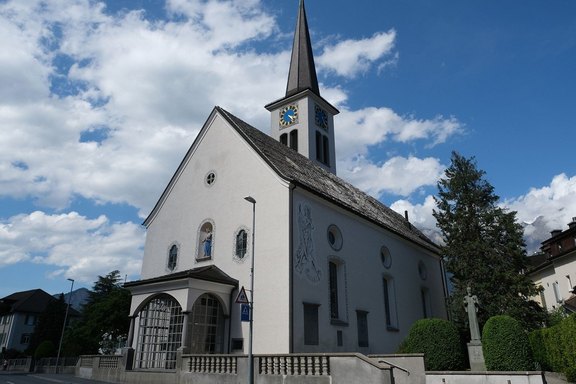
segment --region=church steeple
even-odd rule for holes
[[[285,98],[284,97],[265,106],[271,113],[271,136],[277,140],[302,154],[334,174],[336,173],[336,163],[333,116],[340,112],[328,102],[320,96],[310,37],[304,4],[304,0],[300,0],[298,17],[294,37]]]
[[[310,89],[314,93],[319,96],[320,95],[309,32],[304,4],[304,0],[300,0],[299,12],[294,36],[290,66],[286,91],[286,97],[296,94],[306,89]]]

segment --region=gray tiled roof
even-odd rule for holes
[[[46,308],[50,302],[56,299],[41,289],[32,290],[17,292],[3,298],[0,301],[4,310],[8,309],[9,312],[40,313],[42,313]]]
[[[286,92],[286,96],[290,96],[298,93],[308,88],[317,95],[320,96],[318,83],[313,56],[312,48],[303,0],[300,1],[298,18],[294,38]]]
[[[419,245],[435,253],[440,254],[439,248],[419,230],[407,222],[404,217],[352,185],[324,169],[309,159],[284,145],[221,108],[214,108],[233,126],[274,170],[283,178],[346,209]]]
[[[238,286],[238,280],[234,279],[217,267],[213,265],[206,266],[200,267],[162,276],[130,282],[123,284],[126,288],[149,284],[190,278],[200,280],[215,282],[233,286]]]

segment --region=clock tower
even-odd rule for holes
[[[277,140],[316,162],[329,171],[336,174],[336,162],[333,117],[340,112],[327,101],[321,97],[318,84],[304,5],[304,1],[300,0],[299,13],[294,38],[286,92],[284,97],[265,106],[271,113],[271,136]]]

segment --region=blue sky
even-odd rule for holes
[[[298,1],[131,0],[102,2],[82,0],[0,1],[0,84],[0,297],[19,290],[41,288],[52,294],[69,290],[68,278],[76,279],[75,287],[90,287],[97,277],[116,269],[129,280],[138,279],[145,235],[141,225],[214,105],[219,105],[267,133],[270,115],[262,106],[284,95]],[[398,211],[408,210],[412,222],[436,240],[438,236],[432,214],[436,185],[454,150],[476,159],[505,206],[516,211],[524,224],[529,253],[535,250],[553,228],[564,229],[576,212],[576,163],[573,159],[576,123],[574,86],[576,62],[576,1],[568,0],[545,2],[533,0],[487,1],[330,1],[307,0],[306,6],[322,95],[342,111],[335,119],[338,174]]]

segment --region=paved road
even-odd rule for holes
[[[79,378],[72,375],[64,374],[44,374],[28,373],[6,372],[0,372],[0,384],[77,384],[110,384],[103,382]]]

